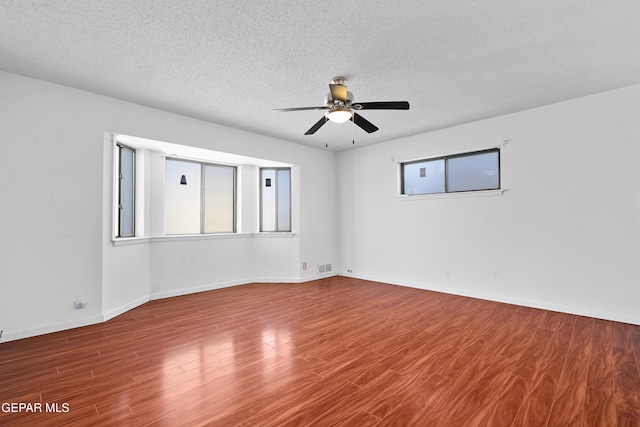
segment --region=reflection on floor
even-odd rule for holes
[[[153,301],[102,324],[0,344],[0,425],[212,425],[229,426],[336,425],[501,426],[638,425],[640,421],[640,326],[631,325],[336,276],[302,284],[253,284]],[[31,403],[32,412],[11,403]]]

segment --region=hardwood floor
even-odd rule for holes
[[[0,425],[265,426],[640,426],[640,326],[631,325],[341,277],[335,277],[302,284],[252,284],[150,302],[102,324],[0,344]],[[17,412],[19,403],[30,403],[33,412]]]

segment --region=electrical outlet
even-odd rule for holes
[[[80,293],[76,293],[76,296],[74,302],[74,307],[77,309],[81,309],[85,307],[86,305],[86,301],[82,294]]]

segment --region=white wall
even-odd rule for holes
[[[309,279],[308,271],[302,271],[301,259],[313,264],[337,260],[337,204],[334,153],[245,132],[54,84],[0,72],[0,197],[2,205],[0,212],[0,329],[4,330],[4,341],[97,322],[120,313],[151,298],[238,283],[256,278],[297,282]],[[251,238],[209,239],[196,241],[167,241],[115,247],[111,244],[112,200],[111,150],[104,140],[106,131],[295,164],[300,170],[300,189],[298,201],[299,216],[309,218],[299,222],[295,236],[287,238]],[[78,292],[88,300],[83,310],[73,309],[73,300]],[[266,258],[265,253],[284,253],[275,260]]]
[[[640,85],[471,124],[335,154],[237,130],[58,85],[0,72],[0,330],[4,330],[3,341],[102,321],[154,297],[161,297],[255,280],[302,281],[317,278],[316,265],[332,263],[334,271],[370,279],[588,315],[640,324],[640,255],[640,173],[636,163],[640,153]],[[248,237],[155,241],[139,245],[114,247],[111,242],[112,204],[111,150],[104,139],[106,131],[295,164],[299,175],[297,229],[294,237]],[[397,162],[496,146],[509,139],[502,151],[503,187],[509,190],[501,197],[397,198]],[[79,292],[89,301],[85,309],[75,311],[72,301]]]
[[[640,168],[638,162],[640,151],[640,85],[505,116],[344,152],[338,155],[341,258],[344,274],[375,280],[640,324]],[[496,197],[398,197],[398,162],[495,147],[504,144],[505,138],[510,140],[501,150],[503,195]]]

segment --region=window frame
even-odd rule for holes
[[[487,149],[474,151],[421,159],[410,161],[400,163],[400,194],[403,196],[421,196],[437,194],[448,194],[471,193],[481,191],[489,191],[500,190],[502,187],[501,155],[500,148],[491,148]],[[448,161],[451,159],[476,156],[493,152],[497,153],[498,177],[497,187],[491,188],[460,190],[451,191],[449,188],[449,168]],[[442,160],[444,161],[444,191],[440,192],[408,194],[405,191],[405,165],[407,165]]]
[[[175,161],[196,164],[200,166],[199,199],[200,210],[199,221],[199,233],[184,233],[168,234],[166,231],[166,198],[165,201],[165,227],[164,236],[201,235],[209,235],[232,234],[237,233],[237,228],[238,220],[237,216],[238,212],[238,194],[237,190],[238,184],[238,166],[225,164],[202,161],[180,158],[181,157],[165,156],[165,172],[166,170],[166,161]],[[205,232],[206,226],[206,213],[205,209],[206,201],[205,176],[205,168],[208,166],[231,169],[233,172],[233,206],[232,210],[233,224],[231,231]],[[166,192],[166,176],[164,186]]]
[[[293,228],[292,219],[292,176],[291,167],[259,167],[259,179],[259,233],[291,233]],[[275,218],[276,230],[264,230],[263,220],[264,216],[263,211],[264,207],[263,184],[262,186],[263,176],[263,172],[264,170],[274,171],[274,181],[273,185],[275,189],[275,210],[274,214]],[[288,218],[289,228],[285,230],[279,230],[278,213],[279,215],[278,206],[278,197],[279,193],[278,176],[278,171],[282,170],[285,170],[289,172],[289,180],[288,197],[289,201]]]
[[[130,238],[136,236],[136,202],[137,182],[136,178],[137,170],[136,164],[137,156],[137,150],[134,148],[116,141],[117,167],[117,173],[116,171],[117,183],[116,208],[117,212],[116,219],[117,221],[115,229],[116,230],[115,237],[118,238]],[[131,234],[124,234],[123,213],[123,200],[124,178],[122,170],[123,166],[123,151],[128,151],[132,153],[132,181],[131,190],[132,194],[131,219],[132,223],[131,226],[132,230]]]

